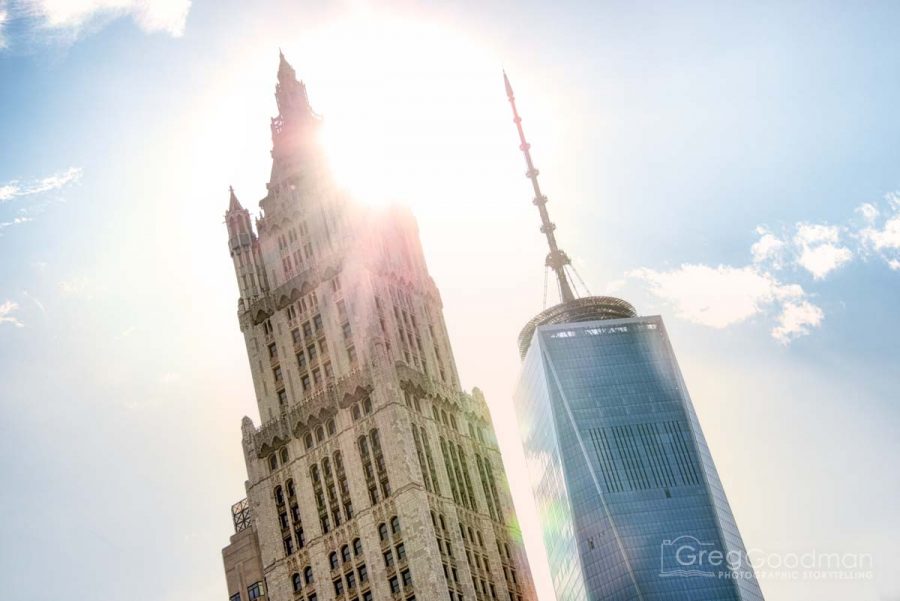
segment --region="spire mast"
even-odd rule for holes
[[[556,276],[562,304],[570,302],[575,299],[565,268],[571,261],[564,251],[559,248],[554,233],[556,226],[550,220],[546,205],[548,199],[541,191],[538,180],[539,171],[534,165],[530,153],[530,145],[526,140],[520,117],[517,110],[514,93],[507,75],[504,70],[503,74],[506,93],[511,106],[520,141],[520,148],[523,153],[527,167],[526,177],[531,181],[535,196],[533,202],[538,208],[542,224],[540,230],[545,236],[550,250],[546,258],[546,266],[552,269]]]

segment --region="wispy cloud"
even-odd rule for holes
[[[10,324],[16,327],[24,327],[24,324],[19,319],[11,314],[19,309],[19,305],[11,300],[7,300],[0,304],[0,327],[4,324]]]
[[[880,203],[863,203],[854,210],[856,217],[840,225],[804,222],[777,231],[765,226],[756,227],[757,239],[750,248],[751,262],[747,265],[730,266],[722,265],[684,264],[677,268],[663,271],[646,268],[634,270],[626,275],[646,283],[651,293],[673,307],[679,317],[691,322],[717,328],[724,328],[747,320],[758,315],[770,315],[776,321],[770,332],[777,341],[785,344],[820,327],[825,317],[824,310],[810,301],[810,296],[799,284],[790,282],[808,274],[814,282],[821,281],[857,259],[880,258],[891,270],[900,271],[900,193],[891,193]]]
[[[23,10],[28,16],[39,19],[41,28],[66,31],[77,37],[87,26],[95,26],[109,20],[127,16],[131,18],[142,30],[149,33],[160,32],[176,37],[182,36],[185,30],[186,20],[191,7],[191,0],[24,0],[21,5]]]
[[[721,265],[714,267],[698,264],[685,264],[674,270],[660,271],[645,268],[633,271],[627,275],[649,284],[650,292],[674,307],[677,316],[691,322],[719,329],[740,323],[760,314],[774,312],[778,313],[779,326],[772,330],[772,335],[784,344],[797,336],[807,333],[809,323],[801,323],[795,315],[798,307],[817,308],[806,300],[807,295],[800,285],[782,283],[776,277],[754,265],[738,267]]]
[[[58,189],[76,181],[81,177],[82,171],[80,168],[72,167],[61,172],[33,181],[22,183],[17,180],[13,180],[1,185],[0,186],[0,203],[8,201],[18,197],[29,196],[43,193]]]
[[[7,44],[5,34],[5,29],[8,19],[8,12],[6,9],[5,2],[0,1],[0,50],[6,48]]]

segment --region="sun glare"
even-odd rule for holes
[[[295,60],[298,71],[310,82],[311,103],[324,115],[323,142],[339,182],[361,201],[379,203],[399,200],[420,210],[422,203],[446,200],[445,193],[456,193],[453,178],[466,177],[473,186],[488,186],[488,166],[502,144],[509,152],[510,137],[509,120],[502,94],[499,61],[487,48],[466,37],[442,26],[385,18],[363,18],[344,21],[322,30],[321,35],[305,38]],[[419,198],[427,190],[430,199]]]

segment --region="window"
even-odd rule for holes
[[[301,349],[296,355],[297,362],[300,369],[303,369],[306,365],[306,358],[304,353]]]
[[[305,337],[310,337],[312,334],[312,328],[310,322],[307,321],[302,325],[304,338]]]
[[[273,455],[270,456],[269,460],[269,464],[270,470],[274,471],[278,466],[278,461],[277,456],[273,454]]]
[[[305,544],[305,540],[304,531],[302,526],[296,528],[295,532],[295,536],[297,541],[297,545],[298,549],[304,548]]]
[[[366,582],[368,578],[367,571],[367,566],[364,564],[359,565],[357,570],[360,583]]]
[[[353,541],[353,549],[354,555],[358,557],[359,556],[361,555],[363,550],[361,540],[358,538]]]
[[[324,430],[320,425],[315,431],[316,435],[316,442],[319,443],[323,441],[325,437]]]
[[[356,584],[356,578],[355,573],[351,571],[345,574],[347,588],[351,589],[355,588]]]
[[[304,392],[308,392],[311,386],[310,382],[310,378],[308,374],[306,374],[301,377],[301,383],[302,389]]]
[[[289,497],[294,497],[296,493],[295,490],[294,481],[291,479],[289,479],[286,484]],[[283,460],[286,460],[287,456],[287,452],[285,448],[282,452]]]
[[[343,595],[344,589],[343,582],[344,581],[340,578],[333,580],[334,592],[335,590],[335,595],[339,597]]]
[[[379,534],[380,540],[384,541],[385,540],[387,539],[388,535],[388,531],[387,527],[385,523],[381,523],[378,527]]]
[[[383,553],[385,565],[388,568],[392,567],[394,563],[393,552],[389,549]]]
[[[316,360],[315,359],[317,355],[317,349],[315,344],[310,344],[312,345],[307,346],[307,352],[309,356],[310,361]]]
[[[277,505],[284,505],[284,495],[282,487],[280,485],[275,487],[274,491],[274,495]]]
[[[406,557],[405,548],[404,543],[399,543],[395,548],[397,553],[397,557],[398,561],[404,561]]]
[[[352,334],[352,330],[349,322],[343,324],[342,329],[343,337],[348,340],[351,338]]]
[[[334,373],[331,362],[326,362],[323,367],[326,379],[331,379],[334,377]],[[324,354],[325,351],[324,344],[322,350]]]
[[[410,571],[408,569],[401,572],[401,576],[404,587],[408,587],[412,584],[412,580]]]
[[[337,568],[338,566],[338,557],[336,552],[332,552],[329,556],[329,560],[330,568],[333,570]]]
[[[301,337],[299,328],[294,328],[291,333],[292,336],[292,340],[295,345],[301,342],[302,338]]]
[[[363,601],[372,601],[373,599],[372,593],[370,591],[366,591],[363,595]]]
[[[287,394],[285,389],[282,389],[278,391],[278,401],[281,406],[285,405],[287,401]]]
[[[360,418],[360,413],[359,406],[357,405],[353,405],[351,409],[351,415],[353,420],[356,421]]]
[[[286,555],[290,555],[294,553],[293,538],[289,536],[285,538],[284,537],[283,542],[284,550]]]
[[[283,379],[283,374],[280,366],[276,366],[273,370],[273,376],[276,383],[281,382]]]
[[[307,585],[313,584],[314,580],[313,573],[310,565],[304,568],[304,580]]]
[[[367,415],[371,414],[372,410],[372,405],[371,401],[368,397],[364,399],[363,404],[363,410],[366,415]]]
[[[316,332],[318,332],[322,330],[323,326],[323,322],[321,316],[322,315],[316,314],[313,318],[313,326]]]
[[[317,601],[317,594],[314,592],[310,594],[307,600],[308,601]]]
[[[288,514],[285,512],[283,512],[279,514],[279,519],[280,525],[283,530],[288,528],[289,524],[288,518]]]
[[[230,596],[229,601],[241,601],[241,596],[240,592],[239,592]]]
[[[347,348],[348,360],[351,364],[355,364],[357,360],[357,357],[355,349],[353,346]]]
[[[390,519],[391,526],[391,530],[392,534],[396,535],[400,534],[400,525],[398,517],[395,516]]]
[[[313,446],[313,438],[312,433],[308,433],[305,435],[304,442],[305,446],[307,450],[311,449]]]
[[[281,449],[280,454],[280,459],[283,464],[287,463],[289,458],[287,447]],[[293,497],[292,486],[292,481],[289,481],[289,494]]]
[[[315,368],[312,373],[313,377],[313,382],[315,386],[319,386],[322,382],[321,376],[321,372],[319,368]]]
[[[269,354],[270,358],[274,358],[273,359],[277,357],[277,348],[276,343],[270,343],[268,347]]]
[[[252,601],[261,598],[264,592],[262,582],[257,582],[252,584],[248,588],[248,598]]]
[[[392,593],[400,593],[400,586],[398,578],[396,576],[392,576],[389,580],[390,589]]]

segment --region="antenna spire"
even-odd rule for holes
[[[562,303],[568,303],[575,299],[569,279],[565,269],[571,262],[565,252],[559,248],[554,233],[556,226],[550,220],[546,205],[548,199],[541,191],[538,180],[539,171],[534,166],[530,153],[530,145],[526,140],[520,117],[517,110],[513,90],[508,77],[504,69],[503,74],[506,93],[511,106],[520,141],[520,148],[524,155],[527,167],[526,177],[531,181],[535,196],[533,202],[538,208],[542,224],[540,229],[545,235],[550,250],[546,258],[545,265],[553,270],[556,276]]]

